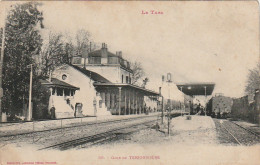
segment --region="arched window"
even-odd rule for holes
[[[66,80],[67,79],[67,75],[65,74],[62,75],[62,80]]]
[[[126,76],[126,83],[128,83],[128,76]]]

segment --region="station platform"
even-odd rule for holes
[[[208,116],[190,115],[191,116],[191,120],[187,120],[186,115],[182,116],[180,116],[172,119],[171,122],[171,130],[170,134],[172,135],[171,138],[172,143],[177,144],[193,145],[204,144],[218,144],[218,140],[216,131],[216,127],[212,118]]]
[[[78,118],[60,119],[54,120],[34,121],[29,122],[11,123],[0,123],[0,137],[15,135],[23,134],[42,131],[51,130],[69,127],[91,124],[106,122],[132,118],[136,118],[144,116],[158,116],[158,117],[162,114],[159,112],[155,112],[153,113],[149,113],[148,115],[144,114],[121,115],[120,116],[116,115],[107,116],[89,117]]]

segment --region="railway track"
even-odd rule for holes
[[[235,123],[230,121],[226,120],[213,119],[216,125],[218,131],[220,135],[220,140],[222,143],[226,143],[242,145],[251,145],[258,144],[260,141],[259,135],[258,135],[254,132]]]
[[[232,121],[229,122],[231,122],[239,127],[240,127],[245,130],[253,134],[259,138],[260,138],[259,134],[255,132],[240,125]]]
[[[26,132],[13,134],[7,135],[0,135],[0,138],[9,137],[19,136],[32,134],[46,132],[60,130],[68,129],[70,128],[81,127],[95,125],[100,125],[109,123],[113,122],[114,123],[118,123],[128,121],[137,120],[135,119],[149,118],[154,117],[159,115],[157,113],[156,115],[144,116],[140,116],[131,118],[123,119],[117,119],[113,120],[115,119],[104,121],[100,121],[94,122],[96,121],[88,122],[81,123],[74,125],[68,126],[55,128],[43,130],[34,131],[30,131]]]
[[[57,144],[46,147],[40,149],[38,150],[54,149],[65,150],[79,146],[83,146],[82,145],[84,146],[80,148],[86,148],[90,146],[102,143],[116,139],[120,138],[120,136],[127,135],[145,128],[149,127],[150,124],[158,120],[156,119],[154,120],[146,121],[120,127],[112,129],[111,130],[96,134],[72,140]],[[141,128],[136,128],[136,127],[140,127],[141,125]],[[133,129],[134,126],[135,128]]]

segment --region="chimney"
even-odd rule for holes
[[[102,44],[102,49],[107,48],[107,44],[103,43]]]
[[[107,64],[108,62],[108,57],[107,44],[103,43],[102,42],[101,55],[101,64]]]
[[[119,51],[118,54],[118,56],[122,58],[122,51]]]

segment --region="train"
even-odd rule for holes
[[[208,115],[214,118],[227,118],[231,116],[231,111],[233,103],[233,99],[229,97],[225,96],[223,96],[223,94],[218,93],[220,94],[215,94],[215,96],[214,96],[208,101],[207,106],[207,115]]]

